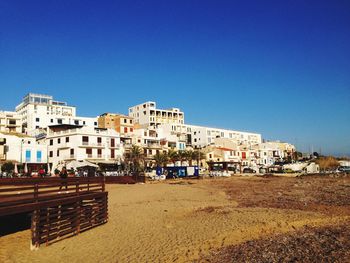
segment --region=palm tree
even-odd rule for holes
[[[188,162],[189,166],[192,166],[193,160],[195,159],[194,155],[194,151],[192,150],[187,150],[186,153],[186,159]]]
[[[134,172],[138,172],[142,171],[142,163],[144,163],[144,157],[143,152],[141,147],[134,145],[133,145],[129,152],[125,153],[125,158],[130,166],[132,171]]]
[[[175,167],[177,160],[178,162],[179,158],[178,152],[173,149],[170,149],[168,152],[168,159]]]
[[[199,165],[200,160],[202,160],[206,158],[205,154],[202,151],[198,150],[194,150],[196,151],[193,151],[192,155],[192,159],[195,160],[196,160],[197,164],[198,167]]]
[[[154,154],[154,160],[155,162],[157,167],[159,167],[166,166],[166,165],[168,161],[169,160],[168,155],[166,152],[162,153],[157,152],[155,156]]]

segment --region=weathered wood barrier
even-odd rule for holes
[[[106,223],[108,219],[108,194],[105,190],[105,181],[104,177],[91,177],[83,178],[75,177],[66,179],[56,178],[12,178],[0,179],[0,216],[9,215],[26,212],[32,212],[31,227],[32,235],[31,248],[36,249],[42,244],[49,244],[70,236],[78,234],[93,227]]]

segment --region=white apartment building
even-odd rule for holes
[[[0,132],[17,133],[21,133],[22,131],[22,120],[20,115],[15,112],[7,111],[0,111]]]
[[[55,169],[60,164],[66,164],[74,160],[80,161],[85,160],[95,163],[113,164],[119,162],[123,157],[124,150],[120,142],[120,135],[114,130],[89,127],[83,126],[59,125],[55,126],[51,126],[47,135],[46,140],[48,147],[48,151],[49,161]]]
[[[129,116],[134,118],[135,122],[143,126],[157,126],[161,124],[173,123],[178,124],[184,124],[184,113],[177,108],[173,108],[165,110],[156,108],[156,103],[149,101],[129,108]]]
[[[240,144],[246,144],[251,145],[258,144],[262,142],[262,138],[261,134],[256,133],[244,132],[232,130],[223,129],[206,127],[200,126],[191,125],[187,125],[187,132],[190,136],[191,143],[194,148],[201,148],[214,143],[216,138],[224,138],[229,139]]]
[[[27,136],[23,135],[16,135],[0,133],[0,161],[3,162],[9,161],[17,163],[25,163],[33,165],[47,164],[47,148],[46,144],[42,144],[38,143],[34,137]]]
[[[55,101],[52,96],[40,94],[29,93],[25,96],[20,104],[16,107],[16,111],[21,117],[24,129],[23,131],[31,135],[35,135],[41,132],[38,132],[39,128],[45,130],[48,126],[53,125],[61,124],[84,125],[92,127],[98,127],[97,118],[77,117],[76,114],[76,107],[70,106],[65,102]]]

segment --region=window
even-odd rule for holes
[[[102,149],[98,149],[97,152],[99,158],[103,157],[102,156]]]
[[[133,132],[133,128],[130,128],[130,132]]]
[[[115,139],[113,137],[111,140],[111,147],[115,147]],[[114,158],[114,157],[113,156],[113,158]]]
[[[124,127],[124,133],[127,133],[128,132],[128,128],[126,127]]]
[[[97,122],[94,122],[94,126],[97,126]]]
[[[74,120],[74,124],[77,125],[79,125],[79,120]]]
[[[39,126],[36,126],[36,129],[39,129]]]
[[[64,123],[63,122],[62,119],[57,119],[57,123],[60,124]]]
[[[82,136],[82,141],[83,145],[88,145],[89,141],[89,137],[87,136]]]
[[[70,149],[70,156],[73,157],[74,155],[74,149]]]
[[[66,137],[66,140],[65,140],[67,144],[69,141],[69,137]]]
[[[83,121],[83,125],[87,124],[85,123],[87,122]]]
[[[91,148],[87,148],[86,150],[86,154],[89,156],[90,155],[92,155],[92,149]]]
[[[31,151],[30,150],[26,150],[25,155],[26,162],[30,162],[31,160]]]
[[[53,143],[53,139],[50,139],[50,144],[52,147]]]
[[[50,151],[49,153],[49,157],[53,157],[53,151]]]
[[[50,122],[53,123],[53,119],[50,119]]]
[[[98,145],[101,145],[102,143],[102,138],[101,137],[97,137],[97,141]]]
[[[57,157],[59,157],[59,150],[57,150]]]
[[[130,120],[130,124],[132,124],[132,120]]]
[[[124,119],[124,123],[127,123],[127,119]]]
[[[61,143],[61,139],[59,137],[57,140],[58,145],[59,144]]]
[[[37,162],[40,163],[42,162],[42,152],[41,151],[37,151]]]
[[[111,149],[111,158],[114,159],[115,157],[115,150],[113,149]]]

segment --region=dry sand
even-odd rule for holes
[[[221,186],[236,185],[256,180],[266,180],[263,178],[228,178],[208,180],[175,181],[130,185],[108,185],[107,189],[109,193],[109,222],[103,225],[71,238],[66,239],[47,247],[43,246],[37,251],[29,251],[30,229],[5,236],[0,238],[0,262],[82,262],[86,263],[93,262],[190,262],[198,259],[208,254],[213,250],[278,233],[292,232],[305,226],[324,226],[343,223],[349,221],[349,214],[345,213],[333,214],[327,214],[317,211],[294,210],[266,207],[242,207],[228,191]]]

